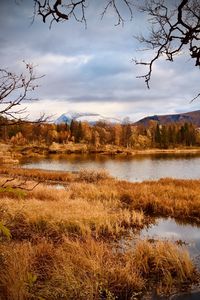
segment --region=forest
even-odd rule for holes
[[[165,125],[160,125],[155,121],[150,121],[148,126],[136,125],[130,123],[120,124],[115,124],[104,122],[98,122],[94,125],[92,125],[87,122],[79,122],[73,119],[70,125],[66,123],[59,124],[45,123],[36,123],[24,122],[10,125],[6,124],[4,119],[4,125],[0,126],[0,140],[3,142],[10,142],[15,145],[36,144],[44,144],[48,146],[53,143],[66,144],[70,142],[73,143],[81,143],[83,144],[92,145],[97,148],[103,145],[113,145],[123,147],[136,149],[159,148],[165,149],[183,146],[200,146],[200,133],[199,128],[190,123],[173,123]]]

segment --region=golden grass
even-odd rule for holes
[[[26,178],[40,181],[44,182],[47,181],[51,181],[68,182],[72,181],[75,176],[76,178],[76,175],[72,173],[67,172],[49,171],[42,170],[36,169],[30,169],[14,168],[10,168],[3,166],[0,170],[0,174],[5,175],[9,175],[9,176]]]
[[[98,239],[100,237],[105,238],[117,238],[126,232],[127,228],[142,228],[145,222],[143,213],[119,207],[119,201],[111,196],[104,199],[101,193],[95,197],[95,191],[93,184],[90,197],[82,193],[77,197],[74,196],[74,191],[79,189],[83,185],[83,190],[89,190],[88,184],[84,185],[79,183],[72,185],[71,189],[65,190],[54,190],[50,188],[41,186],[36,189],[25,196],[26,198],[18,200],[5,197],[0,198],[0,220],[10,228],[13,239],[25,239],[38,238],[38,236],[45,236],[51,238],[56,241],[61,240],[63,235],[77,236],[82,238],[91,235]]]
[[[79,171],[78,178],[80,181],[84,181],[88,183],[96,183],[100,181],[101,180],[109,179],[110,178],[109,173],[105,170],[93,170],[88,169],[88,170],[83,169]]]
[[[200,180],[182,180],[166,178],[167,179],[161,179],[157,181],[149,181],[140,183],[136,183],[120,182],[116,184],[116,187],[121,199],[122,203],[126,203],[130,209],[141,209],[147,214],[156,216],[173,217],[183,221],[190,221],[200,225]]]
[[[132,258],[131,262],[135,268],[139,270],[140,274],[147,278],[153,276],[155,282],[159,282],[160,290],[163,286],[167,288],[172,286],[174,284],[179,284],[184,281],[193,274],[194,268],[187,251],[184,250],[177,247],[177,245],[167,241],[160,241],[154,244],[147,241],[140,241],[136,246],[135,250],[131,254]]]
[[[107,243],[89,238],[82,242],[77,240],[73,241],[65,239],[62,244],[56,246],[45,240],[40,241],[36,244],[30,244],[29,242],[4,244],[0,246],[0,264],[1,268],[0,283],[0,292],[4,299],[50,299],[54,300],[59,299],[80,299],[84,300],[101,299],[131,299],[135,293],[147,290],[148,286],[153,284],[159,288],[163,288],[169,291],[175,284],[193,280],[195,275],[194,269],[189,258],[185,252],[172,244],[168,242],[160,242],[154,245],[146,241],[141,241],[131,250],[126,253],[115,251]]]
[[[1,178],[0,182],[4,183],[7,178],[16,177],[15,181],[6,184],[16,184],[27,178],[26,189],[36,184],[33,179],[39,180],[43,176],[47,183],[58,181],[66,188],[62,190],[57,190],[51,186],[41,184],[32,191],[25,191],[9,187],[0,189],[0,220],[2,225],[9,228],[12,236],[11,241],[0,232],[0,299],[82,299],[97,300],[129,299],[138,293],[149,289],[154,285],[160,290],[169,291],[173,286],[177,287],[183,283],[191,283],[195,278],[195,272],[194,267],[187,253],[178,246],[168,242],[154,242],[140,241],[129,250],[119,251],[117,242],[121,236],[126,235],[130,229],[138,230],[148,224],[151,216],[169,216],[200,223],[200,181],[194,180],[181,180],[163,179],[156,182],[131,183],[123,181],[118,181],[103,173],[83,172],[79,174],[57,173],[36,170],[2,169],[6,177]]]
[[[0,244],[0,262],[1,266],[0,285],[0,295],[1,299],[20,299],[18,300],[26,299],[27,293],[27,288],[28,274],[31,261],[31,245],[28,243],[24,244],[8,245]]]
[[[200,180],[195,180],[161,179],[157,181],[148,181],[140,183],[134,183],[123,181],[118,181],[110,178],[106,172],[88,171],[82,171],[78,174],[37,170],[31,170],[16,168],[1,168],[0,173],[9,176],[13,176],[19,178],[25,178],[29,180],[43,181],[47,183],[61,183],[71,191],[71,198],[83,198],[92,201],[100,200],[105,201],[113,199],[118,201],[122,207],[126,207],[129,209],[143,210],[145,214],[157,216],[174,217],[180,220],[193,222],[200,224]],[[56,198],[51,196],[51,192],[47,189],[43,192],[37,188],[33,193],[38,193],[37,198],[46,200]]]

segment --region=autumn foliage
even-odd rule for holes
[[[10,141],[14,145],[25,145],[35,143],[50,145],[53,143],[66,144],[71,142],[77,144],[81,143],[98,148],[99,146],[106,145],[112,145],[122,147],[140,149],[156,147],[159,148],[173,148],[179,146],[196,146],[200,145],[200,134],[198,129],[192,123],[177,123],[166,125],[159,125],[157,122],[151,121],[148,127],[129,123],[121,124],[114,124],[103,122],[99,122],[94,125],[84,122],[72,121],[70,125],[64,123],[59,125],[51,124],[32,124],[27,122],[22,124],[18,124],[10,126],[0,126],[0,141]]]

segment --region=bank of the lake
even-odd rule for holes
[[[15,157],[19,157],[23,156],[30,157],[45,156],[51,154],[91,154],[112,155],[132,155],[143,154],[141,155],[150,154],[175,153],[200,153],[200,147],[179,147],[163,149],[161,148],[140,148],[124,147],[113,145],[101,145],[97,147],[90,145],[79,143],[70,142],[65,144],[52,143],[51,145],[41,144],[37,144],[17,145],[9,143],[5,144],[0,144],[2,151],[5,149]]]
[[[72,142],[65,144],[60,144],[54,143],[49,146],[45,145],[41,146],[35,145],[37,146],[32,145],[23,147],[13,147],[13,151],[27,156],[55,154],[90,154],[113,155],[126,155],[149,154],[172,153],[200,153],[200,147],[181,147],[164,149],[156,148],[152,148],[140,149],[128,147],[121,147],[113,145],[103,145],[96,147],[90,145],[78,143],[73,143]]]
[[[123,157],[141,155],[164,154],[200,154],[200,147],[180,147],[164,149],[158,148],[145,148],[145,149],[125,147],[121,147],[113,145],[103,145],[96,147],[90,145],[79,143],[75,143],[71,142],[64,144],[52,143],[51,145],[43,144],[37,144],[17,145],[9,142],[7,143],[0,143],[0,164],[18,164],[22,158],[39,158],[46,157],[53,154],[54,155],[79,154],[97,155],[106,156],[110,156]]]

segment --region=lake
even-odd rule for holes
[[[22,161],[21,164],[23,168],[32,168],[48,170],[71,171],[73,172],[82,169],[106,169],[112,176],[129,181],[136,181],[140,182],[146,180],[156,180],[160,178],[167,177],[187,179],[200,179],[200,154],[160,154],[125,156],[116,156],[94,155],[86,155],[71,154],[59,156],[54,155],[43,158],[30,158]]]

